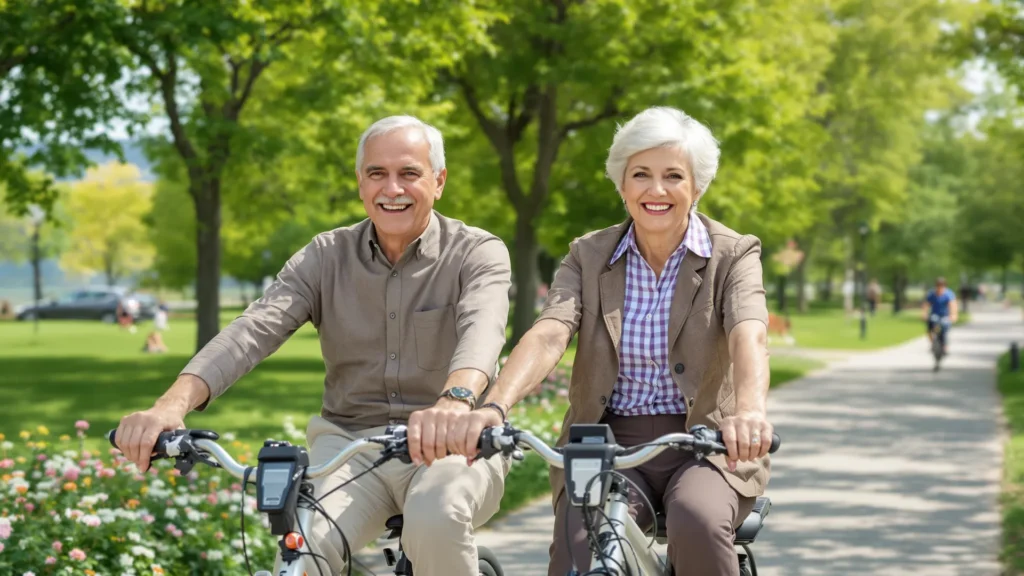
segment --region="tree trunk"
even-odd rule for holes
[[[219,175],[192,181],[197,220],[197,271],[195,284],[197,305],[197,335],[196,348],[197,352],[219,332],[219,311],[220,247],[221,204],[219,190],[220,182]]]
[[[35,224],[33,229],[32,240],[32,247],[31,258],[33,273],[33,292],[35,304],[38,308],[39,303],[42,299],[41,257],[39,245],[40,241],[40,224]],[[38,315],[38,311],[35,313]]]
[[[559,263],[557,259],[551,256],[545,251],[538,251],[538,255],[537,260],[538,264],[539,276],[540,281],[550,286],[552,282]]]
[[[536,247],[536,234],[532,221],[520,214],[517,218],[515,238],[515,252],[514,263],[516,292],[514,304],[513,319],[513,339],[511,343],[513,347],[532,325],[535,319],[535,305],[537,282]]]

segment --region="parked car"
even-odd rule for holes
[[[63,298],[40,304],[38,308],[33,305],[24,306],[17,312],[16,319],[20,321],[30,321],[36,319],[74,319],[99,320],[108,323],[117,322],[117,314],[119,303],[135,320],[152,319],[154,314],[155,301],[142,299],[139,295],[132,294],[122,288],[91,288],[78,290]]]

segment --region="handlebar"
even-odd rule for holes
[[[247,467],[239,463],[215,441],[220,437],[216,433],[208,430],[183,429],[164,432],[158,436],[151,461],[167,458],[173,458],[179,461],[201,462],[216,467],[220,467],[238,479],[245,479]],[[391,448],[395,450],[393,456],[401,457],[402,449],[395,444],[404,444],[404,434],[399,437],[393,434],[356,440],[330,460],[322,464],[306,468],[304,478],[315,479],[332,473],[358,454],[368,452],[377,452]],[[106,436],[111,445],[119,449],[114,440],[116,430],[110,430]],[[256,483],[255,474],[249,473],[248,483]]]
[[[171,457],[177,461],[176,468],[184,472],[199,462],[223,469],[238,479],[245,479],[248,467],[239,463],[216,442],[220,435],[210,430],[183,429],[160,433],[150,461]],[[643,445],[627,448],[618,446],[614,466],[617,469],[635,468],[649,461],[668,448],[689,449],[701,456],[726,453],[721,432],[695,425],[689,433],[676,433],[665,435]],[[552,447],[530,432],[518,430],[507,423],[503,428],[488,428],[483,431],[478,445],[481,458],[489,458],[500,453],[506,456],[522,458],[519,448],[524,446],[534,451],[553,467],[564,468],[563,458],[560,449]],[[332,473],[358,454],[378,451],[384,459],[398,458],[407,462],[409,458],[404,426],[392,427],[383,435],[356,440],[330,460],[322,464],[305,468],[305,479],[315,479]],[[770,453],[777,452],[782,440],[773,432]],[[118,448],[115,442],[115,430],[110,430],[106,436],[113,447]],[[249,473],[248,481],[255,484],[255,474]]]
[[[702,456],[710,454],[724,454],[728,452],[723,442],[721,431],[711,430],[702,426],[696,426],[691,429],[692,434],[680,433],[667,434],[645,444],[630,448],[618,447],[614,465],[615,469],[635,468],[651,460],[668,448],[689,449]],[[484,430],[481,440],[481,457],[489,458],[499,453],[506,455],[513,455],[519,447],[525,446],[533,450],[550,465],[559,468],[564,468],[563,456],[559,450],[550,446],[530,432],[517,430],[506,424],[505,428],[492,428]],[[781,438],[777,433],[773,433],[769,453],[775,453],[781,445]]]

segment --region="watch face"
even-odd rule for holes
[[[473,395],[471,391],[465,388],[459,387],[455,387],[449,390],[449,392],[453,397],[461,399],[467,399],[472,397]]]

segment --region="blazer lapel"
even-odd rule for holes
[[[600,275],[599,288],[601,304],[601,309],[606,327],[612,340],[614,348],[618,352],[622,334],[622,324],[624,316],[624,311],[626,280],[626,255],[617,260],[611,268]]]
[[[680,267],[670,309],[669,330],[669,348],[673,347],[691,310],[694,299],[702,283],[702,276],[701,272],[705,267],[708,260],[688,250]]]

